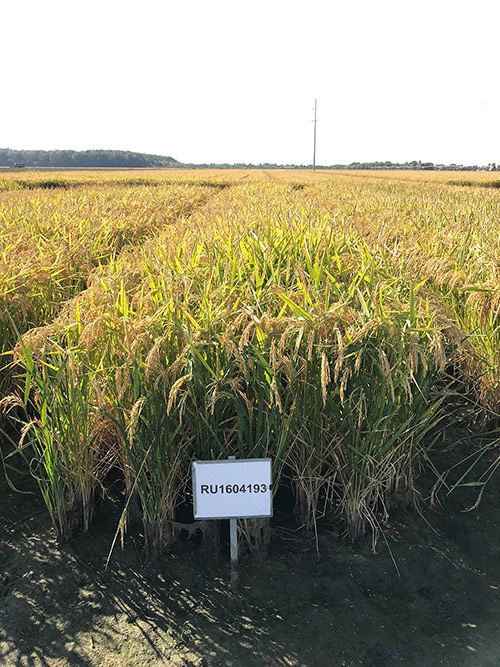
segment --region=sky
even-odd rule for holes
[[[500,86],[498,81],[500,0],[162,0],[0,0],[0,147],[18,149],[118,149],[172,156],[182,162],[312,164],[314,99],[318,106],[316,163],[326,165],[365,161],[431,161],[437,163],[477,164],[500,163]]]

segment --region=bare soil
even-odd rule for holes
[[[318,545],[313,537],[290,529],[278,511],[272,525],[273,542],[267,558],[250,557],[241,562],[240,589],[231,590],[225,544],[217,555],[212,548],[188,540],[154,561],[145,558],[139,533],[128,535],[124,550],[117,546],[107,572],[104,566],[116,526],[117,510],[112,504],[102,506],[89,536],[81,536],[68,545],[58,545],[38,494],[20,495],[0,481],[0,664],[8,666],[191,666],[260,667],[266,665],[319,667],[332,666],[452,665],[456,667],[500,666],[500,474],[491,479],[478,510],[463,512],[477,498],[477,488],[461,488],[433,509],[423,502],[421,516],[413,510],[399,510],[386,528],[374,554],[369,540],[355,547],[346,544],[336,526],[324,522],[319,528]],[[34,490],[28,477],[15,477],[19,488]]]

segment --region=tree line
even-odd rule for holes
[[[191,169],[196,168],[239,169],[312,169],[312,164],[289,164],[263,163],[259,164],[239,163],[208,163],[190,164],[182,163],[169,156],[165,156],[117,150],[89,150],[85,151],[65,150],[16,150],[8,149],[0,149],[0,167],[13,167],[21,165],[25,167],[52,168],[164,168],[173,167]],[[495,163],[484,166],[471,165],[467,166],[437,164],[413,160],[408,162],[401,163],[388,161],[364,162],[353,162],[349,164],[319,165],[315,169],[340,169],[351,170],[366,169],[370,170],[385,169],[431,170],[446,169],[475,170],[482,169],[495,170],[500,169]]]
[[[98,168],[157,168],[179,166],[178,162],[172,157],[116,150],[89,150],[85,151],[65,150],[53,150],[49,151],[39,150],[16,150],[8,149],[0,149],[0,166],[13,167],[17,165],[22,165],[26,167],[79,168],[85,167]]]

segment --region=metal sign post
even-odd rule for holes
[[[194,518],[199,520],[214,519],[229,519],[230,531],[231,585],[236,588],[238,581],[238,541],[237,518],[255,518],[272,517],[271,459],[237,459],[232,455],[228,460],[210,461],[197,461],[192,463],[194,511]]]
[[[239,583],[238,560],[238,539],[237,518],[232,518],[229,520],[230,534],[230,549],[231,571],[231,588],[237,588]],[[235,460],[235,456],[228,456],[229,460]]]

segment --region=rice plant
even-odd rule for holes
[[[189,492],[192,459],[272,457],[274,488],[288,483],[294,491],[296,521],[312,531],[322,515],[339,517],[351,539],[370,530],[374,538],[394,502],[416,503],[415,481],[440,429],[443,402],[447,395],[445,371],[455,364],[468,376],[486,410],[492,410],[498,379],[498,304],[479,299],[496,289],[499,248],[490,240],[500,196],[492,187],[470,194],[440,178],[402,175],[278,174],[272,182],[256,171],[244,182],[240,173],[154,176],[147,183],[124,183],[115,175],[99,186],[67,176],[68,187],[52,191],[10,189],[5,193],[9,223],[3,233],[5,289],[0,295],[9,318],[25,333],[17,348],[18,372],[23,372],[22,401],[34,418],[27,418],[21,449],[29,459],[60,537],[69,538],[78,522],[87,530],[110,465],[120,470],[125,486],[123,530],[133,504],[141,513],[146,545],[157,551],[170,542],[177,509]],[[29,247],[40,232],[45,240],[39,253],[21,254],[23,234]],[[4,326],[4,352],[16,342],[9,324]],[[12,223],[22,215],[28,221],[16,238]],[[26,260],[15,270],[8,251]],[[487,221],[488,235],[470,221]],[[57,217],[58,235],[50,232]]]

